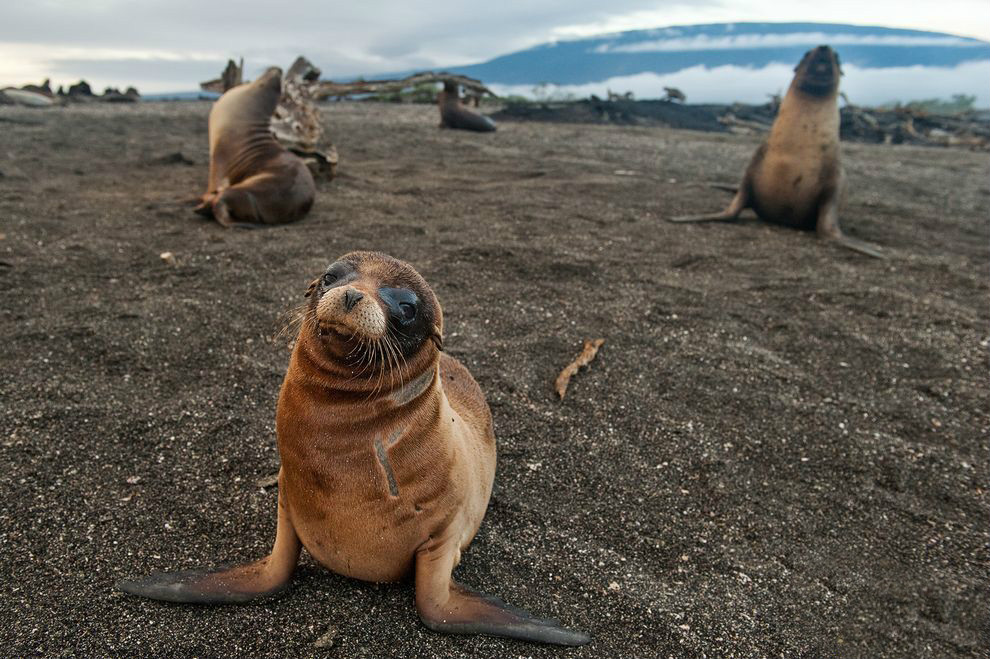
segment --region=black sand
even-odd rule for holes
[[[438,130],[435,107],[337,104],[324,113],[341,158],[339,180],[321,186],[312,215],[296,225],[257,231],[224,231],[179,203],[200,193],[207,179],[206,103],[32,110],[0,107],[0,466],[0,656],[459,657],[986,657],[988,609],[988,240],[988,155],[958,150],[845,145],[851,192],[842,217],[849,234],[886,246],[892,258],[878,262],[821,242],[812,235],[751,221],[736,225],[680,226],[661,221],[666,216],[719,209],[729,196],[696,183],[737,180],[755,144],[752,139],[654,128],[506,123],[490,136]],[[289,354],[285,339],[273,339],[281,314],[301,301],[307,284],[333,258],[355,248],[379,249],[411,261],[432,284],[446,309],[448,350],[466,363],[489,396],[500,444],[499,472],[488,516],[456,575],[464,583],[591,632],[593,644],[571,651],[487,638],[445,637],[426,630],[414,614],[411,584],[374,585],[337,577],[305,559],[290,590],[279,599],[255,605],[200,609],[138,600],[113,591],[114,580],[155,570],[250,559],[266,553],[274,531],[275,492],[255,484],[278,468],[273,429],[275,400]],[[607,339],[598,359],[573,381],[566,401],[556,401],[551,382],[588,336]]]

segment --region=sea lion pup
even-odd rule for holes
[[[824,45],[807,52],[795,69],[796,73],[766,140],[754,154],[733,199],[724,211],[715,214],[670,218],[672,222],[735,221],[745,208],[752,208],[758,216],[769,222],[817,231],[818,235],[861,253],[883,259],[876,247],[843,234],[838,223],[838,208],[844,194],[845,176],[840,163],[838,91],[841,70],[838,55],[829,47]]]
[[[496,130],[495,122],[488,117],[477,113],[464,106],[459,97],[459,87],[457,83],[450,81],[445,81],[443,90],[438,93],[437,99],[441,117],[440,127],[469,130],[479,132],[491,132]]]
[[[432,289],[410,265],[380,253],[354,252],[343,256],[310,284],[300,330],[278,400],[276,428],[280,459],[277,533],[271,555],[256,562],[231,568],[154,574],[139,581],[122,581],[117,586],[126,592],[160,600],[195,603],[241,603],[277,593],[287,586],[303,546],[324,566],[342,575],[370,581],[394,581],[414,572],[415,602],[422,621],[433,631],[462,634],[482,634],[564,645],[581,645],[591,640],[585,633],[564,628],[557,621],[538,617],[455,583],[450,575],[483,519],[492,488],[495,466],[495,445],[490,411],[480,388],[462,364],[442,351],[442,311]]]
[[[293,222],[305,216],[312,206],[315,195],[315,185],[311,173],[302,160],[278,143],[271,133],[270,121],[281,94],[281,70],[273,66],[255,81],[234,87],[221,96],[212,107],[209,118],[210,162],[208,188],[196,210],[200,214],[213,217],[223,226],[252,226]]]

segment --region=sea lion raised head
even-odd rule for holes
[[[734,197],[726,209],[718,213],[670,218],[675,222],[736,221],[745,208],[752,208],[760,218],[773,223],[816,231],[819,236],[866,255],[882,258],[883,254],[874,246],[844,234],[839,227],[838,208],[844,195],[845,177],[840,161],[838,91],[842,71],[838,55],[828,46],[823,45],[808,51],[796,67],[794,76],[765,142],[754,153]]]
[[[209,118],[210,164],[207,192],[203,194],[196,212],[216,219],[221,225],[245,227],[293,222],[305,216],[312,206],[315,196],[315,184],[309,170],[300,158],[286,149],[271,135],[270,122],[281,95],[282,71],[272,66],[254,81],[234,87],[226,92],[214,103]]]
[[[409,360],[415,361],[420,354],[440,350],[442,346],[442,310],[433,291],[422,277],[408,264],[383,254],[359,251],[346,254],[330,265],[322,275],[311,283],[306,295],[309,299],[308,317],[312,322],[302,330],[314,333],[327,353],[348,366],[371,359],[370,352],[384,359],[402,360],[408,369]]]
[[[477,132],[492,132],[496,130],[496,124],[490,117],[480,114],[466,107],[461,101],[459,93],[459,86],[455,81],[447,80],[444,84],[443,90],[438,93],[437,99],[441,117],[440,127],[467,130]]]
[[[480,388],[463,365],[442,351],[443,312],[431,287],[409,264],[376,252],[350,252],[335,261],[309,285],[299,333],[279,397],[275,426],[281,460],[277,531],[272,553],[260,561],[231,568],[162,573],[117,584],[125,592],[160,600],[197,603],[245,602],[277,593],[288,585],[302,546],[322,565],[345,576],[377,582],[398,580],[413,572],[416,608],[424,625],[436,631],[458,634],[486,634],[561,645],[582,645],[591,639],[582,632],[564,628],[558,621],[540,618],[455,583],[451,573],[478,530],[488,505],[495,472],[495,442],[491,414]]]
[[[792,82],[793,87],[811,96],[824,97],[838,94],[840,78],[843,74],[840,63],[838,54],[826,45],[822,45],[807,52],[795,68],[795,75]]]

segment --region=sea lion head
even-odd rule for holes
[[[319,278],[311,283],[308,292],[310,321],[302,330],[314,333],[328,358],[348,364],[365,363],[405,364],[411,366],[415,361],[432,362],[442,348],[442,311],[435,295],[425,280],[407,263],[382,253],[357,251],[346,254],[330,265]]]
[[[247,106],[259,117],[263,117],[266,122],[274,112],[281,96],[282,84],[282,70],[277,67],[269,67],[263,74],[250,83],[251,94],[255,101]]]
[[[282,71],[279,67],[271,66],[264,73],[251,83],[256,86],[279,95],[281,94],[281,89]]]
[[[807,52],[795,68],[794,85],[801,91],[812,96],[826,97],[837,93],[842,72],[838,54],[826,45],[822,45]]]

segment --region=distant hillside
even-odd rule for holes
[[[878,27],[809,23],[729,23],[637,30],[571,41],[556,42],[501,56],[480,64],[455,68],[458,72],[499,84],[534,84],[550,82],[560,85],[577,85],[645,72],[670,73],[699,65],[708,68],[731,66],[761,68],[773,63],[795,64],[808,48],[825,43],[840,51],[843,63],[862,68],[886,68],[918,65],[952,67],[967,61],[990,58],[990,42],[939,33]]]
[[[862,104],[950,96],[957,93],[976,95],[979,107],[990,106],[990,42],[940,33],[880,27],[811,23],[727,23],[640,30],[545,44],[476,64],[449,69],[492,83],[499,92],[532,95],[533,87],[548,82],[563,94],[604,93],[607,86],[616,91],[632,90],[639,97],[658,97],[664,84],[681,87],[692,101],[705,102],[760,101],[767,94],[787,88],[791,70],[806,50],[820,44],[829,44],[839,52],[845,72],[844,90]]]

